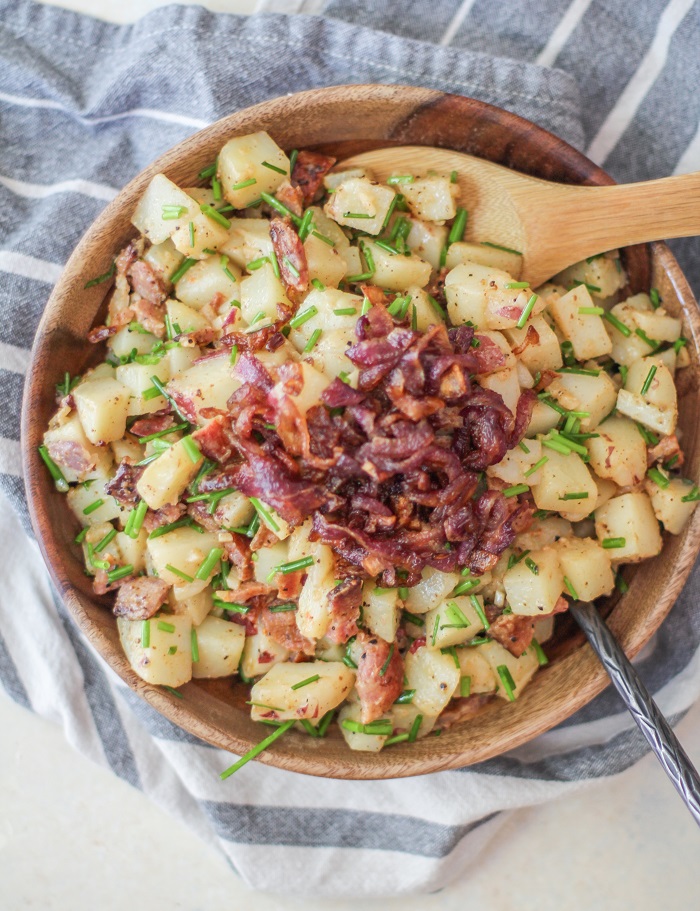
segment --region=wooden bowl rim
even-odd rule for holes
[[[515,114],[477,100],[438,91],[401,85],[356,84],[311,90],[269,100],[237,111],[186,138],[162,155],[127,184],[86,231],[67,262],[42,315],[32,349],[22,405],[21,448],[30,518],[44,561],[72,617],[98,653],[127,685],[170,721],[211,745],[242,755],[255,744],[245,736],[234,733],[205,717],[185,700],[177,701],[159,687],[146,683],[132,671],[118,643],[114,644],[92,621],[66,574],[66,563],[74,558],[56,541],[44,499],[39,494],[39,473],[45,471],[36,451],[37,433],[31,405],[41,398],[41,371],[37,368],[48,354],[48,330],[56,297],[65,284],[78,294],[84,291],[77,283],[85,256],[92,253],[93,237],[109,226],[123,206],[132,204],[154,174],[168,171],[183,156],[183,147],[204,145],[207,137],[225,130],[234,136],[242,119],[282,112],[290,100],[313,107],[316,103],[341,104],[368,94],[389,104],[399,96],[419,109],[443,98],[466,111],[484,113],[514,133],[533,132],[547,140],[552,158],[589,175],[585,182],[605,184],[614,182],[605,172],[563,140]],[[478,744],[443,754],[417,750],[425,741],[375,754],[355,753],[327,758],[317,749],[309,749],[300,760],[298,753],[286,750],[284,737],[257,759],[268,765],[315,776],[348,779],[380,779],[410,776],[457,768],[494,758],[523,744],[573,715],[610,684],[606,673],[587,644],[580,647],[590,653],[591,675],[553,703],[547,712],[517,718],[517,725],[508,725],[506,714],[501,744],[480,749]],[[639,652],[662,623],[691,570],[700,546],[700,509],[682,535],[673,588],[660,598],[643,627],[626,633],[616,628],[616,608],[608,621],[630,658]],[[695,350],[700,350],[700,314],[688,284],[669,248],[661,242],[651,245],[659,264],[674,288]],[[564,674],[569,655],[537,676]],[[453,731],[447,731],[440,740],[451,739]],[[315,748],[325,741],[314,741]]]

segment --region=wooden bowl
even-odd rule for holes
[[[606,184],[613,181],[578,151],[540,128],[512,114],[480,102],[425,89],[380,85],[352,85],[312,91],[275,99],[235,113],[183,141],[134,179],[101,214],[76,248],[50,298],[34,343],[23,405],[22,445],[28,496],[33,525],[50,573],[73,617],[97,651],[128,685],[171,721],[213,745],[241,755],[262,739],[264,730],[249,719],[243,686],[230,680],[191,682],[182,688],[183,700],[142,681],[130,668],[121,649],[109,599],[95,597],[73,540],[76,528],[61,495],[56,492],[36,452],[54,405],[54,386],[68,368],[74,374],[101,356],[85,339],[104,302],[106,285],[84,290],[85,281],[108,270],[115,253],[135,234],[129,217],[152,176],[161,171],[183,186],[191,185],[230,136],[266,129],[284,149],[317,147],[341,157],[390,144],[420,144],[446,147],[479,156],[541,178],[570,183]],[[556,655],[513,706],[498,700],[477,718],[414,744],[401,744],[376,754],[349,751],[337,729],[319,741],[292,730],[260,757],[262,762],[303,773],[338,778],[378,779],[422,774],[477,763],[519,746],[573,714],[607,686],[608,679],[599,661],[571,627],[550,651]],[[695,560],[700,541],[700,509],[681,537],[667,536],[662,556],[626,571],[630,593],[606,604],[611,628],[629,656],[637,654],[659,626],[676,599]],[[663,243],[624,251],[633,289],[657,287],[670,311],[682,316],[693,364],[679,374],[680,419],[689,477],[700,476],[698,365],[700,322],[692,293],[673,256]]]

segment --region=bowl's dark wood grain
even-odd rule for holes
[[[93,646],[128,684],[170,720],[212,744],[242,754],[263,737],[260,727],[249,720],[239,688],[229,681],[194,682],[183,687],[183,701],[143,682],[131,671],[122,652],[108,601],[94,597],[72,540],[76,529],[60,495],[55,491],[35,451],[54,406],[54,385],[67,369],[79,372],[94,353],[85,338],[105,297],[105,286],[84,290],[86,280],[107,270],[116,251],[135,233],[128,219],[151,176],[162,171],[181,185],[191,185],[228,137],[265,128],[284,148],[320,147],[341,157],[390,143],[438,145],[487,158],[537,176],[569,183],[610,184],[610,177],[566,143],[521,118],[477,101],[423,89],[378,85],[354,85],[307,92],[266,102],[227,117],[184,141],[135,178],[103,212],[76,248],[51,296],[37,334],[25,392],[22,439],[26,484],[34,527],[49,569],[71,613]],[[542,671],[515,706],[499,703],[470,722],[412,745],[398,745],[379,754],[352,753],[337,732],[321,741],[291,731],[260,758],[264,762],[307,774],[343,778],[385,778],[421,774],[482,761],[520,745],[568,717],[606,687],[608,678],[589,647],[571,638],[557,645],[557,659]],[[662,556],[628,572],[630,592],[611,605],[609,624],[629,656],[637,653],[657,629],[672,606],[694,562],[700,543],[700,509],[682,536],[668,539]],[[699,379],[700,321],[691,291],[669,249],[661,244],[627,249],[625,255],[633,289],[658,287],[669,310],[682,316],[692,362],[680,379],[681,426],[689,477],[700,476]]]

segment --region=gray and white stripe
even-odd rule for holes
[[[329,895],[394,894],[438,889],[477,862],[479,852],[504,820],[503,810],[540,803],[626,769],[646,750],[615,694],[607,691],[565,724],[512,753],[470,769],[390,782],[336,782],[301,777],[253,763],[223,785],[217,776],[231,758],[170,724],[124,686],[83,640],[49,586],[35,544],[21,531],[27,520],[18,440],[21,391],[32,339],[47,297],[77,239],[118,189],[159,154],[195,130],[237,108],[292,90],[356,81],[403,82],[467,94],[515,110],[587,151],[622,181],[700,169],[700,100],[688,88],[700,75],[695,43],[700,5],[689,0],[516,0],[504,5],[485,0],[436,0],[426,18],[424,0],[377,4],[364,0],[298,0],[294,16],[277,15],[278,0],[261,0],[253,18],[215,15],[194,7],[168,7],[132,26],[119,27],[22,0],[0,0],[0,363],[5,406],[0,413],[0,571],[4,580],[0,606],[0,682],[14,700],[59,723],[74,746],[180,816],[257,888]],[[700,583],[697,571],[652,644],[636,663],[668,715],[679,718],[700,694],[700,618],[693,606]],[[700,250],[696,239],[676,244],[688,276],[700,287]],[[213,46],[236,47],[231,63],[210,52]]]

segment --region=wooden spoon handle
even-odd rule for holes
[[[552,194],[551,201],[557,200],[556,207],[552,205],[539,215],[544,216],[548,244],[555,242],[567,264],[593,254],[623,246],[677,237],[700,235],[700,171],[689,174],[632,184],[600,187],[558,187],[556,197]],[[564,248],[568,248],[572,251],[564,255]]]

